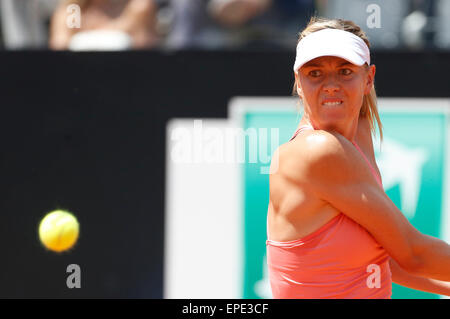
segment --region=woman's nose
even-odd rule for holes
[[[340,88],[339,84],[332,78],[328,78],[324,84],[323,86],[323,90],[328,94],[332,94],[338,92]]]

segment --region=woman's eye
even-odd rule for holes
[[[352,72],[352,70],[350,69],[341,69],[340,72],[342,75],[350,75]]]
[[[309,75],[313,77],[317,77],[321,75],[321,71],[319,70],[313,70],[309,72]]]

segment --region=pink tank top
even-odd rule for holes
[[[382,246],[378,244],[369,232],[344,214],[341,213],[314,232],[300,239],[286,242],[279,242],[268,239],[266,243],[267,249],[267,262],[273,298],[286,298],[290,299],[299,298],[316,299],[331,298],[338,299],[355,298],[359,299],[376,298],[391,298],[392,281],[389,265],[389,256]],[[382,188],[381,179],[357,144],[353,143],[366,161],[379,184]],[[309,126],[302,126],[294,135],[291,140],[299,133],[304,130],[313,128]]]

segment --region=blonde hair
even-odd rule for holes
[[[310,34],[327,28],[336,29],[350,32],[361,38],[367,45],[370,49],[370,43],[367,36],[361,28],[353,22],[349,20],[335,19],[330,19],[318,17],[312,17],[305,29],[299,33],[299,38],[297,43],[301,41],[305,37]],[[380,140],[383,140],[382,126],[378,111],[376,91],[373,84],[370,94],[364,95],[360,115],[366,118],[369,123],[371,132],[375,135],[375,121],[378,126],[380,135]],[[297,95],[296,83],[294,83],[293,91],[293,95]],[[368,68],[367,64],[364,65]]]

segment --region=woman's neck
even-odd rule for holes
[[[355,120],[350,127],[349,127],[344,130],[340,130],[336,129],[334,130],[346,138],[350,141],[353,142],[357,139],[358,131],[358,123],[361,118],[361,116],[360,115],[359,119]],[[317,130],[318,129],[323,129],[318,127],[320,126],[316,124],[307,116],[303,116],[298,126],[298,128],[305,125],[310,126]]]

